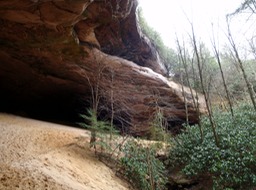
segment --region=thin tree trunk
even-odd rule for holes
[[[246,73],[244,68],[242,60],[240,58],[236,45],[234,41],[230,30],[229,24],[227,21],[228,29],[228,39],[233,50],[235,54],[235,57],[238,63],[243,75],[244,81],[245,79],[246,84],[250,97],[251,100],[254,107],[255,112],[256,110],[256,104],[254,96],[254,92],[252,86],[249,81]]]
[[[110,142],[112,139],[113,133],[114,123],[113,125],[114,119],[114,99],[113,86],[114,74],[112,70],[111,72],[111,92],[110,97],[111,95],[110,99],[111,97],[111,124],[110,122],[111,126],[110,137]]]
[[[225,101],[221,94],[220,95],[219,88],[218,90],[215,84],[213,84],[213,86],[215,90],[221,101],[220,104],[221,108],[224,108],[224,110],[228,111],[228,109],[225,103]]]
[[[201,61],[198,50],[195,37],[194,29],[192,24],[191,23],[192,31],[192,41],[194,48],[195,53],[197,61],[198,71],[199,69],[199,75],[202,91],[204,96],[207,109],[209,116],[209,118],[211,125],[214,137],[216,145],[217,146],[219,147],[219,141],[218,136],[216,130],[216,125],[213,118],[212,112],[207,95],[204,84],[203,79],[203,74],[202,70]]]
[[[217,49],[214,36],[213,34],[213,40],[212,45],[214,50],[215,56],[217,60],[219,68],[221,73],[222,81],[224,86],[225,92],[227,96],[228,103],[230,108],[230,111],[233,118],[234,116],[234,115],[232,103],[229,91],[228,90],[225,78],[223,71],[221,62],[219,52]]]
[[[178,50],[180,57],[180,59],[182,63],[185,70],[186,77],[187,81],[189,87],[193,102],[194,105],[200,121],[200,115],[198,101],[197,102],[193,92],[191,84],[189,78],[188,70],[187,66],[186,57],[186,52],[185,52],[186,50],[184,46],[184,42],[183,45],[184,50],[182,51],[181,45],[180,44],[178,39],[177,37],[176,43],[177,41]],[[203,140],[203,132],[201,124],[201,122],[199,121],[198,125],[199,127],[201,139],[202,142]],[[186,107],[186,112],[187,110],[187,105]],[[194,75],[194,71],[193,69],[193,73]],[[188,119],[187,122],[188,124]]]

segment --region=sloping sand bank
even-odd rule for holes
[[[114,172],[97,159],[94,154],[89,148],[89,132],[85,130],[73,128],[66,126],[44,122],[12,115],[0,113],[0,190],[13,190],[17,189],[28,190],[102,190],[125,190],[130,189],[128,184],[127,184],[115,176]]]

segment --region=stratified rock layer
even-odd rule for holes
[[[100,117],[113,118],[115,123],[123,130],[141,136],[147,132],[156,112],[162,112],[169,124],[169,129],[174,129],[186,120],[185,104],[180,85],[168,81],[164,76],[166,72],[160,61],[157,53],[145,36],[142,36],[137,26],[136,13],[137,2],[133,0],[110,1],[68,0],[10,0],[8,1],[0,1],[0,21],[1,25],[0,36],[0,90],[0,107],[2,111],[18,111],[36,117],[62,120],[76,118],[79,112],[83,112],[92,105],[95,99],[99,99]],[[198,115],[194,108],[189,90],[185,89],[190,123],[197,123]],[[202,110],[205,104],[200,104]]]

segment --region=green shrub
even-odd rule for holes
[[[164,190],[167,179],[165,173],[165,168],[163,164],[160,160],[155,157],[156,153],[155,148],[151,147],[143,147],[135,141],[131,140],[132,141],[127,142],[123,150],[124,155],[121,159],[121,164],[124,170],[124,174],[138,189],[147,190]]]
[[[200,136],[199,126],[187,126],[185,132],[177,136],[172,142],[174,146],[169,155],[171,166],[176,168],[180,166],[183,173],[189,177],[193,177],[205,175],[212,176],[214,189],[251,189],[256,186],[256,113],[250,105],[241,105],[235,109],[234,118],[229,114],[225,112],[215,111],[215,118],[217,126],[216,130],[220,140],[220,145],[218,148],[215,144],[213,135],[211,129],[209,120],[205,117],[202,121],[202,124],[204,132],[204,139],[201,143]]]
[[[112,135],[119,133],[107,122],[98,120],[96,112],[90,109],[87,111],[87,115],[81,114],[80,117],[81,117],[86,121],[83,123],[79,123],[79,125],[91,131],[90,147],[94,147],[96,152],[96,148],[97,144],[99,147],[100,145],[101,151],[110,151],[112,147],[111,146]]]

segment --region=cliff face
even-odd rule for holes
[[[180,85],[168,81],[164,76],[166,72],[160,61],[157,53],[146,38],[141,34],[137,25],[136,14],[137,1],[133,0],[108,1],[94,0],[9,0],[0,2],[0,21],[1,25],[0,36],[0,90],[0,111],[23,112],[33,117],[66,120],[77,118],[78,113],[83,112],[94,103],[95,97],[99,97],[99,108],[101,112],[101,117],[109,118],[114,117],[114,122],[125,131],[140,135],[147,131],[149,124],[157,111],[161,111],[167,119],[170,129],[184,122],[186,118],[184,100]],[[193,124],[199,120],[195,110],[188,90],[186,89],[186,96],[188,104],[189,120]]]

